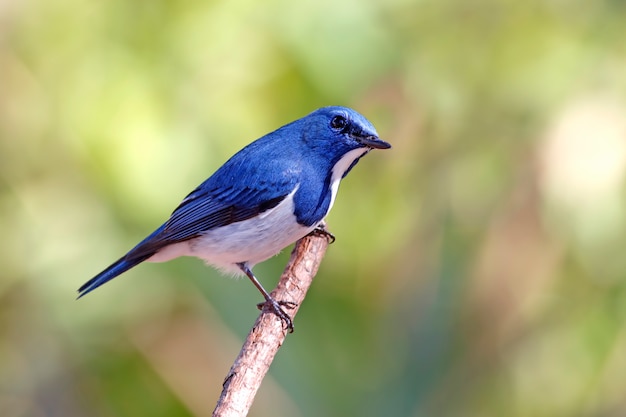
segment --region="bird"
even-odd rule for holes
[[[380,138],[375,128],[363,115],[348,107],[330,106],[320,108],[257,139],[236,153],[209,177],[183,199],[168,220],[119,259],[78,288],[80,298],[142,262],[163,262],[183,256],[197,257],[226,274],[247,276],[264,297],[266,306],[281,319],[287,330],[293,332],[293,321],[281,306],[294,307],[288,303],[274,300],[252,272],[253,266],[272,257],[297,240],[315,231],[326,233],[323,221],[334,205],[340,182],[352,169],[362,157],[374,149],[390,149],[391,145]]]

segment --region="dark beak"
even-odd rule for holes
[[[372,136],[366,136],[358,137],[357,140],[364,145],[370,148],[375,149],[388,149],[392,146],[387,142],[382,140],[376,136],[370,135]]]

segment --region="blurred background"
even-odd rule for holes
[[[626,416],[626,255],[626,34],[626,4],[621,1],[406,0],[364,1],[125,1],[29,0],[0,2],[0,296],[0,414],[4,417],[210,416],[221,389],[221,384],[257,314],[258,291],[246,280],[231,280],[191,258],[140,266],[77,302],[75,290],[163,222],[184,196],[248,142],[323,105],[351,105],[370,119],[394,149],[367,155],[345,180],[328,221],[338,241],[330,248],[306,300],[257,397],[250,416]],[[254,269],[266,287],[273,288],[288,258],[290,249]]]

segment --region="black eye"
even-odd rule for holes
[[[337,130],[341,130],[345,128],[347,124],[348,123],[346,118],[342,116],[338,115],[332,118],[330,122],[330,127],[333,129]]]

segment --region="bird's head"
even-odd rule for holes
[[[380,139],[373,125],[363,116],[354,110],[344,107],[335,106],[320,108],[299,121],[306,123],[302,130],[304,142],[309,149],[313,150],[317,156],[318,160],[329,162],[332,170],[331,182],[345,177],[351,169],[355,166],[362,156],[374,149],[388,149],[392,145]]]
[[[388,149],[392,145],[380,139],[373,125],[363,116],[354,110],[346,107],[333,106],[318,109],[303,119],[308,126],[304,129],[305,139],[310,145],[323,151],[328,155],[341,156],[353,150],[360,149],[365,153],[373,149]]]

